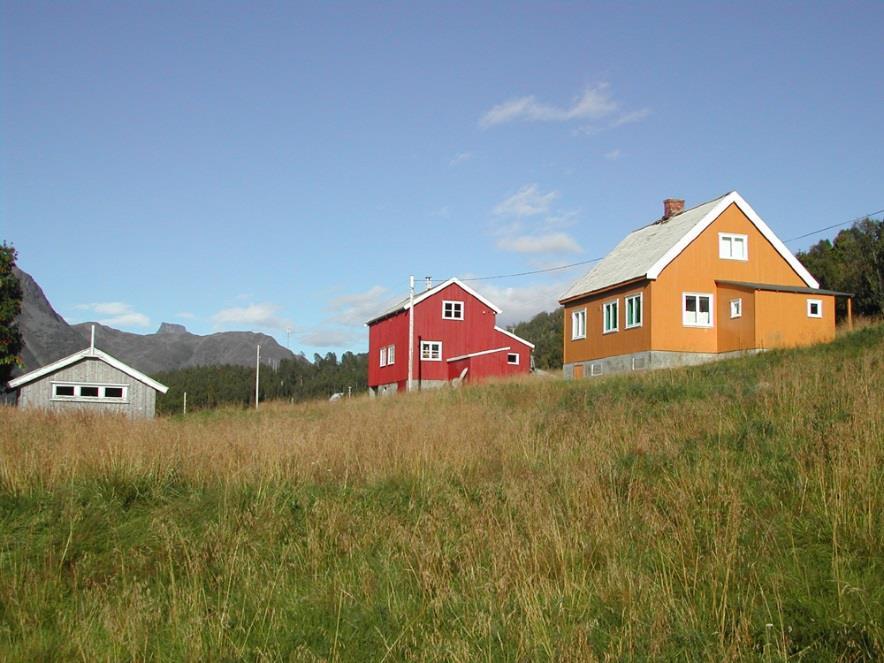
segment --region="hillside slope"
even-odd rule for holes
[[[223,410],[146,422],[46,415],[0,408],[0,648],[7,660],[416,660],[435,661],[748,660],[865,661],[884,657],[884,328],[879,324],[815,348],[775,352],[700,367],[570,382],[532,379],[381,399]]]

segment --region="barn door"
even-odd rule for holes
[[[584,376],[584,364],[575,364],[573,367],[573,379],[582,379]]]

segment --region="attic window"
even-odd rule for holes
[[[513,365],[519,365],[519,353],[507,353],[507,363]]]
[[[748,236],[744,234],[719,233],[719,254],[721,259],[736,260],[744,261],[748,260]]]
[[[449,301],[445,300],[443,303],[443,319],[456,320],[464,320],[464,312],[463,301]]]
[[[128,394],[128,385],[110,385],[94,384],[60,383],[53,382],[51,399],[57,401],[69,401],[92,402],[98,401],[125,402]]]

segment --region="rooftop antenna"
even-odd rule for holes
[[[91,333],[90,350],[90,354],[94,354],[95,346],[95,324],[91,325]]]

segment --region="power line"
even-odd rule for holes
[[[468,278],[463,278],[458,280],[465,281],[476,281],[506,278],[517,277],[563,270],[600,261],[604,258],[599,257],[588,260],[550,268],[536,270],[510,274]]]
[[[784,243],[789,243],[801,239],[832,229],[856,223],[867,218],[870,218],[878,215],[884,213],[884,209],[881,209],[874,212],[862,215],[854,218],[848,221],[828,226],[787,240]]]

